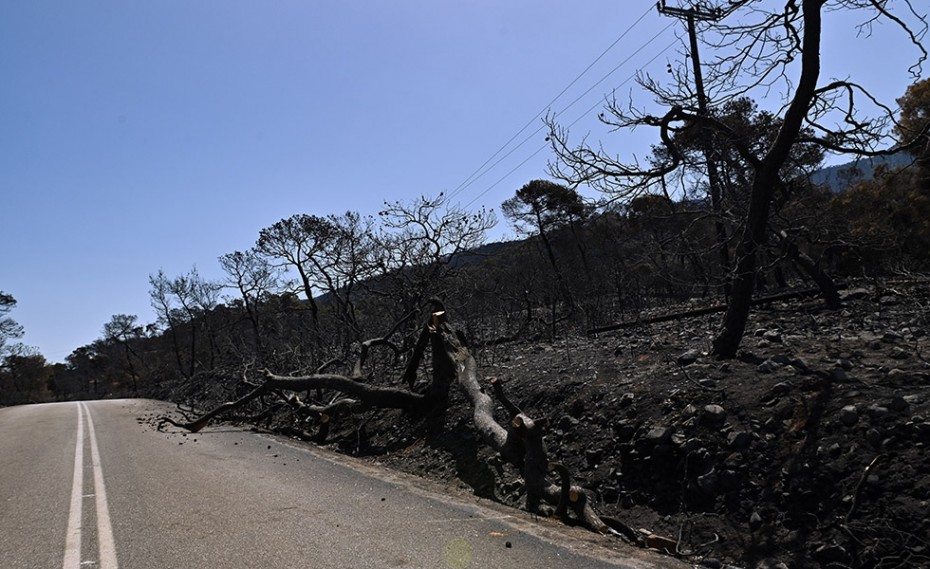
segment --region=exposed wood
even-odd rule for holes
[[[460,337],[444,324],[435,329],[435,335],[440,341],[441,351],[434,346],[434,365],[438,366],[441,360],[447,360],[443,366],[454,370],[456,382],[463,388],[474,409],[474,424],[481,438],[522,473],[527,493],[527,508],[531,511],[536,511],[539,502],[543,501],[554,506],[564,503],[562,485],[550,483],[547,476],[550,463],[543,439],[543,430],[539,424],[522,412],[513,416],[506,429],[494,419],[494,402],[481,386],[477,377],[477,364]],[[585,491],[581,487],[569,485],[567,511],[570,507],[578,523],[598,533],[611,533],[610,527],[602,521],[592,507]],[[497,390],[503,389],[498,383]]]
[[[495,396],[509,414],[511,419],[517,415],[522,414],[522,410],[508,398],[503,389],[502,382],[497,378],[495,377],[490,379],[491,386],[494,392]]]
[[[166,423],[195,432],[203,428],[213,419],[268,394],[276,394],[278,398],[274,405],[293,408],[298,413],[319,415],[318,433],[304,437],[321,442],[328,436],[332,416],[336,413],[355,410],[360,407],[379,409],[391,408],[400,409],[422,416],[433,410],[446,409],[449,387],[454,383],[462,388],[473,410],[473,423],[480,437],[505,460],[519,470],[525,482],[528,510],[535,512],[542,501],[555,506],[557,515],[567,523],[577,523],[599,533],[614,531],[595,512],[584,489],[572,484],[568,470],[550,463],[543,438],[544,421],[535,421],[508,399],[499,380],[492,381],[494,393],[507,410],[510,419],[506,428],[494,419],[495,402],[479,382],[476,361],[466,345],[464,337],[448,325],[445,312],[439,306],[424,327],[410,360],[419,361],[428,342],[432,352],[432,381],[424,394],[393,387],[382,387],[360,382],[354,377],[321,373],[300,377],[280,376],[263,369],[263,382],[240,399],[222,404],[194,421],[186,423],[178,422],[168,417],[160,418],[159,429]],[[345,396],[327,405],[306,405],[294,393],[315,389],[336,391]],[[560,474],[560,484],[553,483],[547,478],[551,469]],[[358,429],[360,447],[364,438],[364,422]],[[409,360],[405,374],[411,371]]]

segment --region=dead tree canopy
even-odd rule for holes
[[[478,374],[478,366],[461,333],[453,329],[446,320],[446,313],[442,310],[433,313],[421,331],[421,338],[409,359],[419,362],[428,346],[432,354],[432,379],[425,388],[415,392],[408,377],[411,373],[409,365],[398,383],[408,387],[376,386],[355,374],[347,376],[321,373],[298,377],[280,376],[265,370],[259,382],[253,384],[253,389],[237,400],[225,403],[187,423],[163,416],[159,427],[170,424],[192,431],[200,430],[210,422],[268,394],[278,394],[278,402],[316,413],[328,412],[320,428],[323,437],[328,428],[329,414],[338,402],[327,407],[309,406],[299,400],[295,393],[318,389],[337,393],[343,403],[340,410],[350,412],[357,407],[401,409],[414,417],[423,417],[448,405],[448,390],[454,384],[462,390],[471,408],[474,429],[486,444],[520,472],[524,480],[528,510],[539,513],[542,502],[551,505],[554,514],[567,523],[579,524],[599,533],[618,533],[628,537],[636,534],[615,519],[607,523],[595,512],[588,492],[572,483],[567,469],[550,461],[543,439],[545,421],[535,420],[508,400],[501,384],[483,385]],[[502,422],[494,415],[499,402],[508,414]],[[352,369],[360,370],[364,362],[359,362]],[[382,345],[385,339],[379,339],[374,345]],[[496,393],[497,402],[489,393]]]
[[[892,137],[898,119],[893,104],[880,101],[860,82],[821,77],[821,54],[830,44],[831,37],[822,35],[827,21],[847,14],[859,19],[860,41],[867,41],[880,23],[899,31],[913,48],[910,53],[893,54],[903,58],[901,68],[918,80],[928,54],[923,44],[927,29],[927,19],[912,0],[894,3],[874,0],[788,0],[773,3],[729,2],[723,19],[711,18],[701,24],[700,42],[712,55],[704,58],[704,76],[707,93],[706,107],[696,98],[688,65],[671,68],[667,81],[641,75],[638,84],[667,112],[654,113],[612,100],[599,118],[614,131],[648,127],[658,130],[658,149],[646,162],[618,157],[606,152],[603,146],[572,145],[568,131],[549,116],[550,142],[556,157],[550,168],[553,176],[572,185],[586,184],[604,192],[608,201],[627,200],[655,188],[665,189],[667,178],[686,167],[686,156],[678,137],[696,130],[713,137],[714,143],[729,148],[751,175],[746,189],[748,206],[741,217],[731,276],[731,293],[723,324],[712,345],[716,356],[735,356],[745,330],[758,266],[757,257],[766,243],[773,199],[786,184],[792,155],[799,145],[811,145],[831,153],[858,156],[879,156],[926,144],[930,123],[903,142]],[[767,140],[751,144],[728,124],[714,117],[715,107],[744,96],[775,100],[780,93],[780,108],[774,109],[780,120],[777,132]],[[850,59],[850,77],[854,77],[859,62]],[[697,185],[702,181],[693,176],[682,183]]]

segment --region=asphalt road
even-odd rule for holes
[[[603,547],[597,538],[559,526],[423,482],[287,440],[221,425],[196,434],[154,431],[143,419],[171,408],[165,404],[141,399],[25,406],[0,409],[0,568],[118,569],[363,568],[530,568],[686,567],[673,560],[630,550],[628,559]]]

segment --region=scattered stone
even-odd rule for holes
[[[889,355],[892,359],[899,360],[905,360],[910,358],[911,354],[907,351],[900,347],[894,347]]]
[[[841,358],[836,361],[836,365],[846,371],[850,371],[854,367],[852,362],[848,359],[844,358]]]
[[[859,409],[857,409],[855,405],[848,405],[840,409],[840,422],[849,427],[854,425],[859,422]]]
[[[914,428],[915,432],[919,439],[925,442],[930,442],[930,422],[921,422],[914,424]]]
[[[898,413],[903,412],[907,409],[909,405],[906,399],[900,396],[894,396],[887,404],[887,408],[894,412]]]
[[[790,391],[792,386],[791,383],[785,382],[779,382],[772,386],[770,393],[774,396],[782,396],[786,394]]]
[[[701,416],[701,422],[710,425],[715,425],[723,422],[726,417],[726,411],[722,406],[714,404],[704,406]]]
[[[671,437],[671,432],[669,428],[659,426],[661,427],[655,427],[649,430],[643,437],[643,441],[652,445],[656,445],[668,442]]]
[[[762,335],[762,339],[774,343],[782,343],[782,337],[781,333],[776,330],[767,330]]]
[[[752,436],[750,432],[744,431],[734,431],[729,433],[727,437],[728,447],[732,450],[743,450],[749,448],[750,444],[752,441]]]
[[[686,366],[695,363],[701,355],[701,352],[695,349],[690,349],[679,355],[677,359],[677,363],[682,366]]]
[[[793,360],[789,355],[783,354],[777,354],[769,359],[780,366],[785,366],[790,365]]]
[[[831,380],[837,382],[841,383],[845,383],[849,381],[849,377],[846,370],[842,367],[834,367],[830,372],[830,376]]]
[[[719,480],[716,472],[712,467],[711,470],[705,474],[698,477],[696,481],[699,488],[708,494],[712,495],[716,495],[718,490],[718,484]]]
[[[771,373],[777,370],[781,367],[777,363],[772,360],[767,360],[758,365],[757,371],[761,373]]]
[[[887,417],[889,413],[889,409],[885,407],[873,404],[867,408],[867,412],[873,421],[879,421],[883,420]]]
[[[893,368],[886,371],[886,379],[891,383],[897,385],[910,383],[914,380],[910,373],[898,368]]]
[[[563,430],[569,430],[574,427],[578,426],[580,421],[576,418],[571,416],[566,415],[561,418],[557,424],[558,428]]]

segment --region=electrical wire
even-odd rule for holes
[[[611,50],[621,41],[653,10],[651,6],[612,43],[605,49],[601,53],[545,106],[520,129],[511,137],[449,194],[450,198],[454,197],[466,189],[474,182],[496,166],[500,161],[495,162],[485,171],[485,167],[490,163],[541,116]],[[513,149],[503,157],[509,156],[513,151]]]
[[[606,79],[652,43],[675,24],[671,23],[656,34],[652,38],[624,60],[583,93],[561,110],[559,114],[566,112]],[[476,196],[463,207],[467,208],[491,190],[501,183],[516,171],[549,146],[548,144],[543,144],[525,159]],[[473,180],[460,189],[463,190],[476,181],[503,161],[521,147],[537,136],[545,127],[544,125],[539,127],[526,138],[500,158]],[[647,67],[653,63],[661,56],[667,52],[680,41],[676,38],[654,56],[640,68]],[[603,103],[599,100],[578,116],[575,120],[568,124],[568,128],[572,127]],[[612,89],[614,91],[622,87],[635,78],[633,73]],[[523,128],[511,140],[521,133],[527,128]],[[538,114],[533,120],[539,117]],[[461,192],[457,191],[453,195]],[[489,162],[494,156],[485,163]]]

